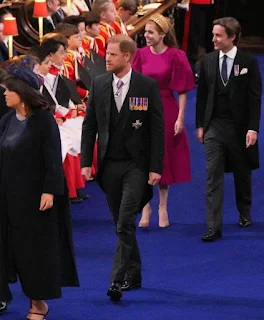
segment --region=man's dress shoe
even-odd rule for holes
[[[250,216],[240,216],[239,222],[239,226],[243,228],[244,228],[248,227],[252,225],[252,221]]]
[[[112,283],[111,287],[109,288],[107,292],[107,296],[109,296],[112,301],[120,301],[120,300],[122,297],[121,284],[117,283]]]
[[[132,289],[136,289],[141,288],[141,278],[139,277],[126,276],[123,283],[121,287],[122,291],[128,291]]]
[[[0,314],[1,314],[7,311],[8,302],[6,301],[0,301]]]
[[[85,194],[79,191],[77,191],[77,198],[84,200],[85,200],[89,198],[89,195],[87,194]]]
[[[70,198],[70,203],[73,204],[78,204],[82,202],[84,200],[81,198],[75,197],[77,198]]]
[[[202,240],[205,242],[211,242],[216,240],[222,237],[222,232],[218,230],[209,229],[207,233],[206,233],[202,236]]]

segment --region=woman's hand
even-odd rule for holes
[[[48,210],[48,209],[52,208],[53,204],[54,195],[45,193],[43,193],[41,197],[40,206],[39,210],[42,211]]]
[[[175,136],[182,132],[184,128],[184,122],[183,120],[178,118],[175,123],[174,128],[174,136]]]

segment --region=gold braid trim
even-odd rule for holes
[[[159,14],[155,14],[151,16],[148,21],[152,21],[156,23],[162,30],[165,34],[167,34],[171,28],[171,23],[169,18],[162,16],[164,15]]]

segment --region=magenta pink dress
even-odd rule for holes
[[[190,152],[187,134],[185,129],[181,134],[174,136],[174,125],[177,119],[179,110],[178,102],[174,96],[173,91],[180,93],[187,92],[195,87],[193,74],[188,61],[184,52],[176,48],[169,47],[163,54],[153,54],[148,46],[141,49],[138,49],[133,60],[132,67],[134,70],[157,80],[160,90],[164,113],[165,135],[165,148],[163,172],[160,183],[170,185],[182,182],[189,182],[191,179]]]

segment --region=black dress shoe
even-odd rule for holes
[[[70,198],[70,203],[73,204],[77,204],[82,202],[84,200],[82,199],[77,197],[75,198]]]
[[[248,227],[252,225],[252,221],[250,216],[248,215],[246,216],[240,216],[239,222],[239,226],[243,228],[244,228]]]
[[[112,301],[120,301],[120,300],[122,297],[121,284],[117,283],[113,283],[110,288],[109,288],[107,292],[107,296],[109,296]]]
[[[123,283],[121,287],[122,291],[128,291],[132,289],[137,289],[141,288],[142,284],[141,282],[141,278],[139,277],[126,276]]]
[[[0,301],[0,314],[1,314],[7,311],[8,302],[6,301]]]
[[[89,195],[87,194],[82,193],[78,191],[77,192],[78,199],[79,198],[83,200],[85,200],[89,198]]]
[[[222,232],[219,230],[217,230],[209,229],[207,233],[206,233],[202,236],[202,240],[205,242],[211,242],[216,240],[222,237]]]

